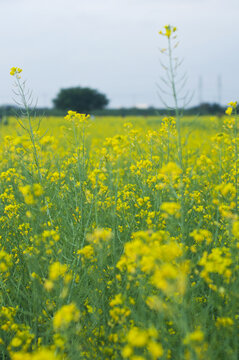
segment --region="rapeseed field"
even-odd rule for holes
[[[230,115],[220,118],[182,118],[182,168],[178,164],[177,133],[174,118],[91,118],[72,112],[64,119],[52,118],[43,120],[38,131],[33,121],[34,146],[29,135],[13,118],[8,125],[1,128],[1,171],[0,176],[1,196],[1,238],[0,269],[1,273],[0,348],[3,359],[163,359],[237,359],[239,317],[238,300],[238,272],[239,232],[236,146],[239,138],[235,138],[235,116]]]
[[[26,103],[24,114],[17,119],[11,118],[8,125],[1,125],[0,166],[0,240],[1,244],[0,257],[1,288],[0,297],[0,351],[2,359],[23,360],[71,360],[86,359],[173,360],[238,359],[239,308],[238,304],[239,286],[238,145],[236,102],[231,102],[224,117],[168,117],[94,118],[71,111],[63,118],[39,119],[32,117]],[[21,69],[15,67],[10,71],[18,83],[20,94],[23,89],[20,77]]]

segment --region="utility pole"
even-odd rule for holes
[[[200,74],[198,81],[198,97],[199,105],[201,105],[203,101],[203,80],[201,75]]]
[[[218,98],[217,100],[219,105],[221,105],[221,98],[222,86],[222,82],[221,75],[218,75],[217,80],[217,92]]]

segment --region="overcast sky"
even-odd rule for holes
[[[166,24],[177,25],[180,42],[177,55],[184,58],[183,68],[188,74],[188,88],[195,92],[192,104],[196,104],[199,100],[217,103],[220,97],[222,104],[239,99],[239,79],[238,75],[239,57],[239,0],[35,0],[0,0],[0,28],[1,40],[0,71],[0,104],[12,103],[12,87],[13,79],[9,74],[9,69],[13,66],[23,67],[23,77],[37,98],[39,106],[51,106],[51,102],[61,88],[76,86],[88,86],[99,90],[108,96],[111,107],[130,106],[137,104],[147,104],[159,107],[163,105],[157,95],[156,84],[163,73],[159,60],[161,56],[159,49],[166,46],[166,39],[158,35],[158,31]],[[218,77],[221,77],[221,96],[218,90]],[[201,95],[198,89],[201,76]]]

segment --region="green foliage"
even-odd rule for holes
[[[87,88],[77,87],[72,88],[61,89],[57,96],[53,101],[55,108],[67,111],[70,110],[76,111],[82,113],[89,113],[94,110],[100,110],[104,108],[109,102],[109,101],[105,95],[101,93],[97,90],[86,87]]]

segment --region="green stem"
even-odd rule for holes
[[[237,109],[235,109],[235,119],[234,132],[235,150],[235,210],[237,214],[238,208],[238,167],[237,163],[238,159],[238,155],[237,138]]]
[[[38,173],[40,183],[42,180],[42,175],[40,169],[40,165],[36,147],[35,138],[35,137],[32,126],[31,120],[31,116],[29,106],[28,106],[24,92],[24,91],[18,77],[17,78],[17,82],[20,93],[21,99],[26,112],[27,117],[29,126],[29,131],[30,139],[32,143],[33,147],[33,154]]]
[[[175,75],[173,67],[173,61],[172,52],[171,39],[169,36],[168,41],[169,67],[170,71],[171,81],[172,92],[174,101],[174,107],[176,118],[176,123],[178,138],[177,137],[178,146],[178,150],[179,164],[181,169],[183,170],[182,152],[181,131],[181,117],[178,105],[178,101],[176,88],[175,81]],[[181,223],[180,225],[182,233],[182,241],[185,237],[185,216],[184,212],[185,204],[184,193],[183,172],[182,172],[180,176],[180,196],[181,202],[180,200],[181,212]]]
[[[33,146],[33,153],[34,159],[37,169],[40,184],[41,182],[42,184],[42,176],[40,164],[36,146],[36,144],[34,132],[32,126],[30,110],[27,102],[23,87],[22,86],[19,80],[18,75],[16,78],[20,96],[21,96],[21,100],[25,110],[28,121],[29,129],[26,129],[30,137],[31,142]],[[47,214],[51,223],[51,225],[53,224],[51,216],[47,199],[45,197],[45,202],[47,209]]]
[[[175,76],[173,68],[173,62],[172,53],[171,40],[169,36],[168,40],[169,58],[169,63],[171,79],[172,92],[174,101],[174,106],[176,118],[176,123],[178,138],[178,148],[179,162],[181,169],[182,167],[182,153],[181,134],[181,118],[179,109],[178,105],[178,101],[176,89],[175,80]]]

